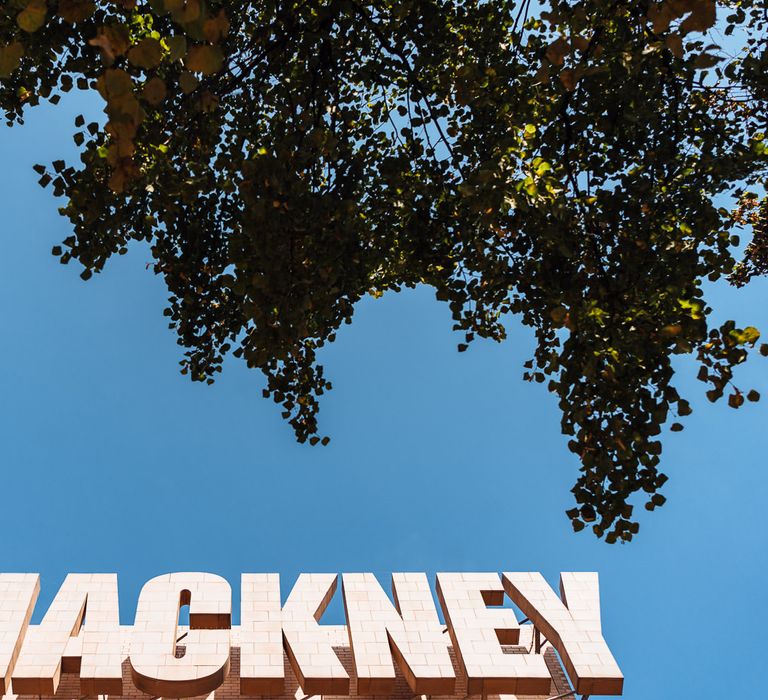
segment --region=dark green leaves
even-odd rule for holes
[[[677,433],[692,407],[675,389],[673,356],[694,354],[708,399],[737,407],[760,398],[757,391],[735,386],[734,372],[760,340],[758,329],[730,322],[713,327],[702,281],[728,278],[739,286],[768,271],[768,202],[757,193],[766,176],[766,25],[759,2],[742,1],[725,23],[745,44],[727,63],[709,33],[716,15],[714,2],[553,1],[539,20],[528,3],[432,0],[363,2],[344,0],[244,3],[155,0],[149,3],[62,1],[49,14],[46,2],[15,0],[0,12],[0,102],[10,123],[21,120],[25,109],[70,89],[95,87],[105,101],[106,125],[76,123],[80,162],[38,169],[42,185],[51,184],[74,231],[54,252],[63,263],[78,260],[86,280],[134,241],[145,241],[169,291],[168,320],[185,352],[181,371],[195,381],[213,382],[229,352],[266,376],[265,396],[274,400],[302,443],[327,444],[318,431],[319,397],[332,388],[316,355],[352,317],[358,299],[425,283],[449,306],[463,353],[477,337],[502,341],[510,313],[533,330],[537,346],[524,378],[549,387],[562,411],[561,428],[581,466],[568,515],[576,532],[586,528],[609,542],[629,541],[639,530],[630,501],[643,494],[647,511],[663,505],[660,437],[666,424]],[[731,257],[739,227],[753,235],[741,264]],[[732,215],[722,204],[727,195],[739,199]]]

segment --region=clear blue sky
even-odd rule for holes
[[[0,129],[0,317],[3,323],[0,350],[0,570],[41,572],[43,585],[37,620],[68,572],[116,571],[120,576],[122,620],[132,622],[139,588],[149,577],[169,571],[198,570],[220,573],[233,584],[236,609],[240,572],[280,571],[285,595],[300,571],[373,571],[384,581],[392,571],[540,570],[554,585],[561,570],[598,570],[601,575],[605,635],[626,676],[626,699],[761,697],[764,654],[768,473],[765,469],[768,403],[736,411],[705,402],[692,362],[681,362],[681,387],[691,395],[695,411],[683,433],[665,437],[668,504],[654,514],[643,513],[640,537],[629,546],[606,546],[587,534],[573,535],[565,514],[578,465],[561,438],[555,399],[540,386],[524,384],[519,376],[532,345],[529,331],[512,321],[508,343],[481,343],[458,355],[448,310],[425,289],[365,302],[322,357],[335,388],[322,405],[321,420],[334,439],[327,449],[297,445],[274,404],[261,398],[261,376],[232,360],[216,386],[194,385],[177,373],[180,352],[162,314],[165,296],[161,281],[145,268],[149,252],[138,246],[88,283],[80,281],[77,266],[61,267],[49,250],[70,233],[50,192],[39,189],[31,165],[73,155],[72,126],[76,106],[71,99],[59,108],[34,110],[24,128]],[[723,314],[768,330],[765,282],[743,292],[717,286],[714,295]],[[768,395],[768,361],[757,357],[739,377]],[[339,622],[338,602],[328,615]]]

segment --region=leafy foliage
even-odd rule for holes
[[[0,7],[0,103],[10,124],[21,123],[26,109],[72,89],[97,90],[105,102],[106,124],[76,122],[80,163],[38,166],[42,186],[51,184],[74,231],[54,252],[64,264],[76,259],[86,280],[134,241],[146,241],[171,294],[166,314],[186,351],[181,370],[195,380],[212,382],[230,351],[267,375],[265,394],[279,403],[300,441],[318,442],[318,397],[331,387],[315,355],[353,315],[354,304],[365,295],[428,284],[450,306],[463,351],[475,337],[503,340],[507,315],[516,314],[536,335],[537,347],[524,378],[549,385],[562,410],[562,428],[581,464],[570,517],[576,531],[588,525],[609,542],[630,540],[639,527],[632,515],[632,495],[645,491],[648,510],[663,504],[660,430],[670,419],[675,432],[692,409],[674,388],[673,355],[695,354],[713,402],[728,392],[733,408],[745,401],[731,377],[760,337],[755,328],[711,327],[703,283],[729,275],[740,284],[768,269],[767,205],[748,189],[759,189],[767,174],[768,14],[764,2],[748,0],[551,0],[535,13],[529,0],[279,0],[6,0]],[[751,225],[756,235],[744,261],[736,266],[734,228]],[[719,205],[733,194],[742,198],[735,214]]]

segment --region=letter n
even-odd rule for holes
[[[343,574],[343,592],[349,635],[358,681],[358,695],[389,695],[394,691],[395,675],[394,660],[415,695],[452,695],[455,689],[455,673],[448,649],[448,637],[443,634],[426,575],[413,573],[400,573],[392,575],[392,587],[396,606],[392,604],[373,574]]]

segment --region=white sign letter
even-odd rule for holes
[[[358,693],[378,695],[393,693],[395,678],[393,657],[415,695],[452,695],[455,689],[455,674],[448,650],[447,640],[442,630],[425,574],[392,574],[393,593],[397,607],[392,604],[374,576],[369,574],[343,574],[343,591],[350,642],[358,678]]]
[[[243,574],[241,578],[240,680],[240,691],[242,695],[283,695],[285,682],[284,673],[282,625],[281,618],[280,583],[278,574]]]
[[[139,599],[131,644],[130,661],[133,682],[137,689],[154,696],[175,697],[189,697],[209,694],[221,686],[228,675],[230,666],[231,589],[227,581],[216,575],[204,573],[172,573],[152,579],[143,587]],[[181,641],[178,632],[179,610],[182,605],[189,605],[190,630]],[[183,640],[186,651],[179,659],[176,655],[176,644]]]
[[[562,573],[560,581],[562,601],[539,573],[503,573],[505,587],[512,600],[546,637],[559,653],[577,693],[584,695],[621,695],[623,688],[623,676],[602,635],[598,575],[594,573]]]
[[[301,574],[287,600],[282,613],[283,632],[286,652],[302,689],[306,695],[349,695],[349,677],[331,645],[328,631],[317,623],[335,593],[338,577],[334,574]]]
[[[117,576],[113,574],[69,574],[65,580],[39,626],[31,627],[21,651],[12,679],[14,693],[26,695],[54,695],[59,684],[63,664],[68,664],[73,671],[79,671],[81,692],[85,695],[111,694],[122,695],[122,665]],[[80,638],[83,644],[75,653],[67,654],[67,648],[72,638]]]
[[[0,574],[0,697],[8,692],[14,665],[25,637],[40,589],[38,574]]]
[[[500,694],[545,695],[550,691],[551,677],[541,654],[504,654],[501,644],[512,645],[519,643],[520,627],[512,609],[488,609],[488,605],[503,605],[504,589],[499,575],[495,573],[437,574],[437,590],[456,654],[468,678],[468,695]]]

